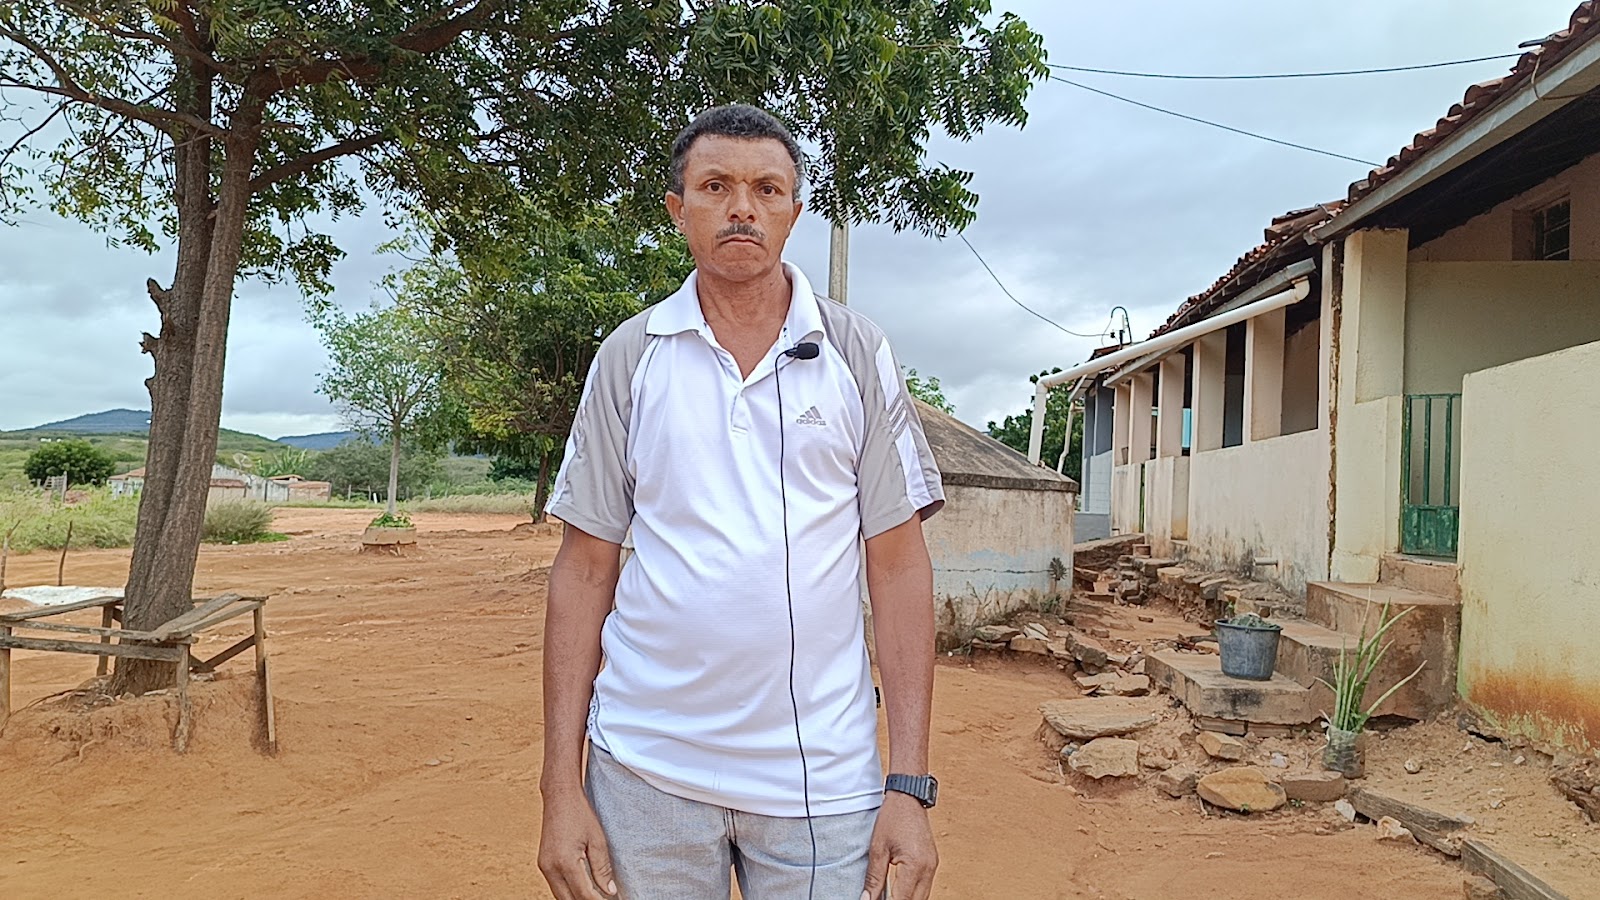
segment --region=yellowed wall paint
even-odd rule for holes
[[[1341,407],[1339,414],[1340,440],[1336,456],[1335,482],[1337,491],[1335,523],[1336,544],[1331,558],[1331,576],[1334,580],[1358,583],[1376,581],[1382,555],[1399,549],[1400,486],[1400,459],[1402,398],[1397,396]]]
[[[1142,527],[1140,519],[1141,487],[1144,471],[1143,463],[1114,466],[1112,472],[1111,526],[1114,533],[1131,533],[1140,531]]]
[[[1320,429],[1190,456],[1188,542],[1188,555],[1221,569],[1247,569],[1255,556],[1279,559],[1278,568],[1261,568],[1257,576],[1276,581],[1292,592],[1300,591],[1307,582],[1327,579],[1328,434]]]
[[[1462,695],[1501,727],[1579,751],[1600,750],[1600,656],[1595,643],[1600,627],[1600,523],[1594,501],[1600,497],[1600,469],[1595,466],[1594,449],[1600,442],[1596,389],[1600,384],[1600,341],[1469,375],[1465,380],[1462,475],[1460,575],[1463,603],[1459,680]]]
[[[1144,463],[1146,490],[1144,531],[1156,556],[1171,557],[1174,553],[1173,539],[1184,540],[1187,533],[1189,509],[1190,457],[1163,457]]]
[[[1600,155],[1594,155],[1560,173],[1543,183],[1479,215],[1410,252],[1414,261],[1510,261],[1513,257],[1513,231],[1515,215],[1521,210],[1537,208],[1566,196],[1572,201],[1571,251],[1573,260],[1600,260]]]
[[[1411,393],[1460,393],[1462,375],[1600,339],[1600,262],[1414,262],[1409,266],[1405,310],[1405,391]]]

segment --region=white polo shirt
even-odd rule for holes
[[[812,815],[858,812],[881,805],[882,772],[877,752],[875,703],[859,605],[860,542],[943,505],[939,474],[883,332],[863,317],[815,294],[798,268],[784,264],[793,288],[788,316],[777,343],[745,379],[731,354],[718,344],[701,311],[694,274],[674,295],[623,324],[602,344],[590,373],[547,511],[582,531],[619,544],[631,527],[635,552],[624,567],[601,636],[606,663],[595,682],[589,722],[589,738],[656,788],[677,796],[768,816],[805,816],[807,775]],[[806,361],[780,355],[803,340],[820,344],[820,356]],[[793,632],[785,583],[785,508],[793,599]],[[804,757],[796,743],[796,704]]]

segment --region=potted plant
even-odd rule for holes
[[[378,552],[399,553],[403,546],[415,544],[415,528],[409,517],[402,513],[392,513],[386,512],[370,522],[362,537],[362,552]]]
[[[1426,664],[1426,659],[1413,672],[1390,687],[1375,701],[1363,708],[1362,704],[1370,679],[1393,643],[1383,643],[1383,638],[1392,626],[1412,610],[1408,609],[1391,617],[1387,602],[1382,608],[1377,629],[1369,639],[1364,619],[1360,637],[1353,654],[1348,646],[1342,647],[1335,669],[1333,682],[1317,678],[1332,690],[1335,698],[1334,711],[1327,717],[1327,740],[1323,760],[1324,767],[1350,778],[1360,778],[1364,771],[1363,729],[1378,707],[1419,673]]]
[[[1274,671],[1278,646],[1281,635],[1281,626],[1254,614],[1248,614],[1219,620],[1214,623],[1223,674],[1231,677],[1261,681],[1270,680]]]

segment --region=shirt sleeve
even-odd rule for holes
[[[901,370],[886,339],[880,339],[864,393],[865,433],[858,471],[858,485],[863,537],[869,539],[902,524],[918,513],[925,520],[943,508],[944,498],[940,473],[903,379]]]
[[[585,532],[609,542],[622,544],[634,516],[634,481],[627,462],[628,430],[632,407],[630,378],[633,367],[623,358],[626,350],[609,339],[600,349],[590,369],[546,512]]]

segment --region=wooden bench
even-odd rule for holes
[[[11,650],[17,649],[98,655],[97,674],[105,675],[111,655],[173,663],[179,716],[174,736],[174,748],[181,753],[186,751],[191,723],[191,708],[188,689],[190,671],[211,672],[224,662],[253,647],[255,651],[256,675],[262,691],[262,710],[268,751],[276,753],[277,743],[264,615],[265,597],[246,597],[229,592],[212,599],[196,600],[194,608],[147,632],[118,627],[123,620],[121,596],[102,596],[71,603],[0,615],[0,723],[4,723],[11,712]],[[208,659],[197,659],[191,650],[200,633],[249,612],[253,616],[254,632]],[[69,613],[98,608],[102,611],[100,626],[70,624],[52,620]],[[74,639],[19,635],[18,630],[70,635]]]

